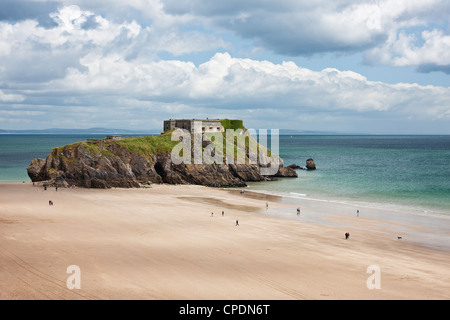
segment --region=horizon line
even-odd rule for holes
[[[67,129],[59,128],[35,129],[16,129],[12,130],[8,129],[0,129],[0,134],[4,135],[11,134],[39,134],[48,135],[60,134],[64,133],[55,131],[74,131],[66,134],[126,134],[159,134],[163,131],[154,129],[144,130],[139,130],[108,128],[94,128],[80,129],[71,128]],[[280,135],[313,135],[358,136],[448,136],[450,133],[365,133],[361,132],[357,133],[345,132],[310,130],[302,131],[294,129],[274,129],[281,131],[293,131],[287,133],[280,132]],[[106,130],[103,132],[98,130]],[[97,130],[95,131],[88,131],[90,130]],[[56,132],[51,132],[53,130]]]

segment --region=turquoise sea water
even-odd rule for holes
[[[15,182],[30,181],[26,169],[32,160],[36,158],[46,158],[53,148],[62,146],[76,142],[85,140],[89,138],[104,138],[106,135],[45,135],[9,134],[0,135],[0,182]]]
[[[424,212],[432,211],[439,214],[450,215],[450,136],[286,136],[280,136],[280,154],[286,165],[293,163],[303,166],[309,157],[314,159],[318,169],[314,171],[298,170],[299,179],[283,179],[271,182],[250,184],[249,189],[281,194],[293,197],[304,197],[380,205],[403,206],[413,207]],[[34,158],[45,158],[50,152],[52,148],[92,138],[103,138],[103,135],[0,135],[0,182],[30,181],[25,169]]]
[[[251,184],[249,189],[266,191],[299,198],[305,197],[319,199],[325,199],[353,203],[361,203],[375,206],[404,207],[413,208],[420,212],[450,215],[450,136],[280,136],[280,154],[286,165],[294,163],[304,167],[307,158],[314,158],[317,167],[316,171],[298,170],[299,179],[283,179],[272,182]]]

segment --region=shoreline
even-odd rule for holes
[[[252,188],[258,184],[271,183],[269,182],[251,182],[247,188],[248,191],[263,193],[271,195],[280,196],[289,199],[305,200],[310,201],[325,202],[363,207],[374,209],[394,211],[403,212],[407,211],[415,215],[446,217],[450,218],[450,211],[439,211],[444,209],[440,207],[433,207],[422,205],[399,203],[401,202],[382,202],[384,201],[370,198],[363,198],[353,199],[342,197],[326,195],[325,197],[315,195],[313,196],[308,194],[289,191],[273,191],[268,188],[266,189]]]
[[[377,206],[371,203],[358,204],[345,201],[325,199],[310,198],[306,195],[300,198],[287,196],[280,193],[276,193],[264,190],[250,190],[245,190],[245,195],[255,199],[265,199],[265,201],[272,201],[284,204],[285,208],[274,210],[265,210],[263,214],[283,219],[287,219],[292,221],[299,220],[295,211],[297,207],[303,208],[301,211],[302,221],[319,225],[335,226],[340,225],[345,227],[354,222],[347,220],[352,218],[359,219],[370,219],[375,223],[389,225],[392,230],[392,235],[395,239],[396,234],[401,235],[409,234],[413,237],[409,238],[418,245],[425,246],[431,249],[450,251],[450,216],[443,214],[423,214],[419,211],[410,211],[408,207],[403,206],[399,208],[385,207]],[[329,210],[332,206],[334,213],[323,213],[318,207],[325,211]],[[307,214],[306,208],[315,214]]]
[[[272,183],[269,181],[267,182],[251,182],[249,186],[243,188],[229,187],[231,188],[218,187],[217,189],[237,191],[244,189],[247,193],[249,192],[257,194],[263,194],[268,196],[279,197],[283,199],[288,199],[292,202],[299,200],[332,203],[364,208],[380,210],[384,210],[402,213],[408,213],[416,216],[435,217],[446,219],[450,219],[450,213],[439,211],[435,208],[422,206],[418,210],[416,205],[408,205],[396,203],[390,203],[386,204],[368,199],[328,199],[316,197],[310,197],[310,195],[284,191],[280,192],[262,189],[252,189],[252,186],[256,184],[267,183]],[[26,180],[0,180],[0,184],[30,184],[32,183],[30,179]],[[283,179],[292,179],[290,178],[280,178]],[[166,186],[171,184],[162,184]],[[186,184],[187,187],[192,185]]]
[[[309,201],[302,204],[300,217],[295,214],[295,206],[285,202],[283,198],[257,194],[246,190],[243,195],[234,190],[182,185],[155,185],[147,189],[69,189],[47,190],[22,183],[0,184],[0,201],[2,208],[0,215],[0,266],[0,299],[232,299],[240,300],[261,299],[450,299],[450,277],[448,273],[448,259],[450,250],[429,247],[410,238],[412,232],[425,233],[418,227],[408,226],[402,240],[396,238],[398,225],[390,221],[366,217],[363,210],[359,218],[344,214],[347,207]],[[82,288],[74,291],[66,289],[67,269],[68,265],[79,265],[82,271]],[[378,264],[382,273],[381,290],[369,290],[366,285],[367,267]],[[293,219],[285,219],[284,213],[294,215]],[[351,234],[347,241],[343,236],[347,231]],[[49,206],[48,200],[54,201],[54,206]]]
[[[418,216],[435,218],[450,219],[450,213],[438,211],[434,208],[426,207],[420,207],[419,209],[414,205],[407,205],[395,203],[384,203],[362,199],[355,200],[347,199],[339,199],[333,198],[328,199],[316,197],[312,197],[307,194],[303,194],[292,192],[279,192],[261,189],[251,189],[252,186],[248,186],[245,192],[249,192],[268,195],[269,196],[279,197],[292,204],[303,201],[319,202],[340,205],[344,205],[356,208],[362,208],[395,212],[403,214],[410,214],[414,216]]]

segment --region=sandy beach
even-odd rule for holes
[[[0,184],[0,299],[265,299],[450,299],[450,251],[421,244],[420,239],[410,239],[408,230],[415,231],[416,226],[399,226],[395,222],[354,215],[354,207],[323,202],[309,202],[302,204],[300,217],[296,215],[296,207],[284,202],[278,197],[246,192],[243,196],[235,191],[193,186],[154,185],[147,189],[116,189],[104,190],[82,189],[45,189],[29,184],[16,183],[12,184]],[[70,290],[67,286],[68,266],[79,266],[81,288]],[[366,272],[370,266],[378,266],[380,277],[370,283],[380,283],[380,289],[368,289],[367,281],[374,274]],[[293,218],[287,219],[274,216],[279,212],[292,212]],[[399,230],[403,230],[401,241],[397,238]],[[345,240],[345,232],[350,232],[350,238]],[[321,219],[310,218],[321,213]]]

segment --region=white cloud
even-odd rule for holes
[[[81,61],[87,71],[72,69],[64,79],[52,82],[51,87],[60,92],[85,95],[118,95],[138,100],[169,103],[177,103],[181,101],[192,106],[203,106],[208,104],[214,108],[226,107],[240,109],[244,106],[249,109],[254,108],[264,109],[279,108],[287,113],[296,112],[346,112],[355,114],[377,112],[381,114],[393,114],[431,119],[447,118],[450,102],[450,89],[446,88],[408,84],[391,85],[380,82],[373,82],[354,72],[328,68],[318,72],[299,67],[291,62],[276,64],[266,61],[233,58],[228,53],[217,54],[205,63],[197,67],[190,62],[176,61],[162,61],[147,63],[125,60],[118,57],[101,57],[91,56]]]
[[[153,25],[143,26],[134,21],[117,23],[92,12],[83,10],[74,5],[61,8],[50,15],[56,25],[49,28],[43,27],[35,20],[24,20],[13,24],[6,22],[0,22],[0,65],[1,70],[0,81],[7,81],[16,80],[21,83],[25,81],[34,82],[45,82],[54,78],[62,78],[70,68],[80,68],[80,60],[93,53],[102,56],[118,56],[128,59],[135,59],[141,56],[144,60],[155,59],[157,53],[163,51],[178,55],[206,50],[214,50],[228,45],[225,41],[213,35],[204,34],[197,31],[186,31],[175,29],[164,30]]]
[[[368,59],[374,64],[385,64],[397,66],[414,66],[420,70],[422,66],[431,66],[444,71],[450,69],[448,47],[449,30],[445,27],[450,23],[450,3],[446,0],[370,0],[350,1],[346,0],[296,1],[278,1],[275,6],[272,1],[247,1],[243,4],[239,1],[213,2],[206,3],[200,0],[185,1],[173,0],[161,0],[166,11],[175,15],[190,15],[211,25],[231,31],[244,38],[253,40],[260,46],[279,54],[295,56],[300,55],[312,55],[325,52],[342,53],[368,52]],[[414,33],[421,29],[423,45],[419,46],[415,45]],[[440,26],[437,30],[436,25]]]
[[[381,58],[383,63],[387,64],[391,64],[395,66],[413,66],[422,71],[426,71],[441,70],[450,74],[450,35],[446,35],[442,30],[432,29],[434,30],[421,32],[420,40],[414,35],[401,32],[397,38],[392,39],[383,46],[375,49],[368,53],[367,57],[372,60]],[[421,42],[421,45],[417,45],[416,42]]]
[[[64,7],[59,10],[59,12],[51,13],[50,16],[59,26],[63,30],[70,33],[76,30],[81,29],[82,25],[87,22],[88,17],[95,15],[91,12],[87,11],[81,11],[79,7],[74,5]]]
[[[448,54],[448,44],[450,16],[450,2],[446,0],[349,0],[289,1],[250,0],[244,1],[233,0],[225,1],[182,0],[132,0],[125,2],[121,0],[53,0],[39,3],[59,3],[62,7],[50,15],[57,27],[45,29],[44,44],[54,38],[53,44],[77,41],[86,46],[91,40],[94,45],[112,48],[120,44],[120,48],[128,52],[129,57],[134,57],[138,54],[165,51],[178,56],[188,53],[224,48],[230,50],[232,45],[220,38],[220,32],[231,32],[261,47],[279,54],[294,56],[301,55],[312,55],[325,52],[342,53],[367,52],[366,60],[373,64],[384,64],[396,66],[415,66],[419,71],[434,70],[449,71]],[[0,40],[0,56],[11,53],[11,45]],[[4,33],[13,32],[13,37],[17,40],[16,27],[10,26],[10,30],[0,30],[0,37],[4,39]],[[96,23],[95,28],[88,29],[82,28],[90,23]],[[417,37],[418,28],[422,36]]]
[[[4,102],[8,103],[13,102],[21,102],[25,100],[27,98],[23,95],[19,94],[5,94],[1,89],[0,91],[0,102]]]

